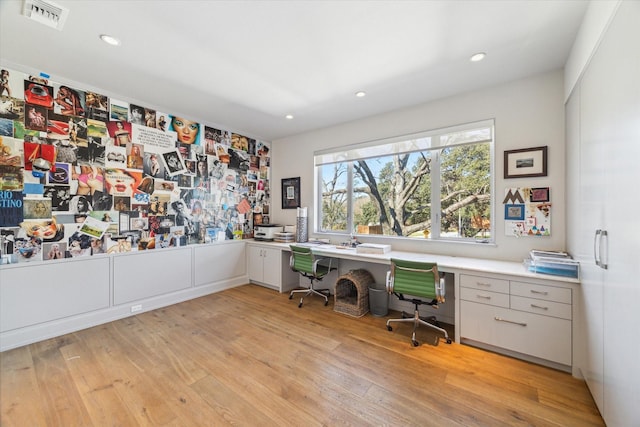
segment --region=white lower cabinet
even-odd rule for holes
[[[248,247],[248,271],[250,283],[254,283],[277,290],[282,293],[294,288],[298,286],[299,279],[299,275],[291,270],[289,266],[289,252],[284,252],[279,248],[270,248],[265,245],[256,245],[250,244]]]
[[[479,276],[460,274],[460,281],[460,335],[462,340],[469,340],[495,348],[507,350],[508,354],[528,356],[552,362],[551,366],[563,365],[564,370],[570,370],[572,363],[572,288],[566,287],[544,285]]]

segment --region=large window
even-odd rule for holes
[[[348,234],[373,234],[437,240],[471,240],[492,241],[493,233],[492,217],[493,155],[494,123],[490,120],[425,132],[419,134],[354,145],[315,153],[315,161],[318,195],[316,232]]]

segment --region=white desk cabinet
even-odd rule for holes
[[[475,343],[505,350],[507,354],[514,351],[516,356],[530,356],[536,361],[542,360],[550,362],[551,366],[570,371],[572,363],[572,289],[568,287],[539,284],[464,274],[460,274],[460,340],[470,340]]]
[[[267,247],[269,246],[253,243],[248,245],[248,270],[250,283],[254,283],[277,290],[282,293],[294,288],[298,286],[299,280],[298,274],[292,271],[289,267],[289,253],[283,251],[279,248]]]

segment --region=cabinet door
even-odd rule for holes
[[[602,270],[604,279],[600,289],[602,298],[599,302],[603,313],[603,342],[598,350],[602,353],[604,393],[603,416],[607,425],[637,425],[640,396],[640,345],[637,338],[640,315],[637,307],[640,296],[638,281],[640,274],[640,249],[637,213],[640,208],[636,188],[640,180],[638,161],[640,157],[640,78],[640,2],[620,2],[620,6],[612,20],[584,76],[582,97],[589,93],[588,109],[594,113],[581,118],[590,139],[599,141],[603,148],[603,155],[597,162],[606,167],[601,198],[604,211],[604,228],[609,234],[601,255],[609,269]]]
[[[256,246],[248,246],[248,269],[249,279],[261,282],[263,279],[263,266],[264,262],[263,253],[264,249],[260,247]]]
[[[263,251],[263,282],[280,289],[281,285],[281,275],[282,263],[281,261],[282,253],[280,249],[265,248]]]
[[[580,262],[581,274],[582,317],[577,320],[580,324],[584,341],[584,354],[577,354],[584,359],[580,365],[580,370],[599,409],[604,415],[604,347],[603,270],[595,264],[596,230],[604,228],[604,170],[606,163],[604,156],[608,136],[601,133],[603,115],[600,106],[600,100],[609,88],[604,82],[602,72],[591,66],[585,72],[580,87],[579,107],[580,123],[580,178],[578,182],[579,205],[576,213],[580,226],[572,248],[574,258]]]

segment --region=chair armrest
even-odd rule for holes
[[[328,259],[329,261],[328,266],[327,264],[328,272],[332,271],[331,266],[332,262],[332,258],[328,257],[330,258],[315,258],[313,265],[313,272],[315,275],[317,271],[317,267],[319,264],[321,262]]]
[[[440,277],[438,281],[436,281],[435,286],[436,296],[436,300],[440,303],[444,303],[445,301],[446,287],[445,277],[443,273],[440,273]]]
[[[388,294],[392,294],[393,292],[393,278],[391,275],[391,271],[387,271],[386,276],[385,286]]]

